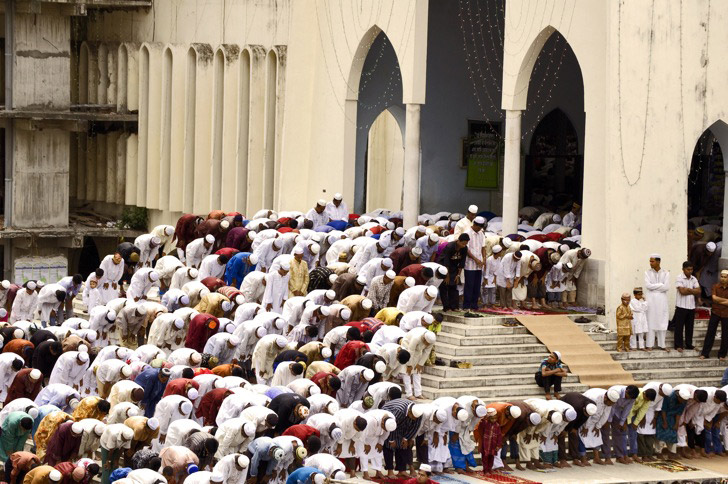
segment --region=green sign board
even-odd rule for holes
[[[498,189],[499,183],[499,167],[502,156],[502,144],[498,136],[492,133],[480,133],[475,136],[467,138],[463,141],[463,164],[467,167],[466,188],[473,189]]]

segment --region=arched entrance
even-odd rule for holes
[[[402,209],[402,189],[404,174],[404,155],[403,132],[395,116],[388,109],[383,111],[376,119],[369,130],[366,156],[365,207],[367,212],[380,208],[398,211]]]

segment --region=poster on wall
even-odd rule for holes
[[[54,257],[21,257],[15,260],[14,267],[14,283],[20,285],[30,280],[40,280],[46,283],[54,283],[64,277],[68,274],[68,262],[66,257],[60,256]]]
[[[483,121],[469,121],[468,128],[468,137],[463,139],[462,154],[462,166],[467,169],[466,182],[466,188],[473,189],[499,189],[499,176],[503,147],[502,138],[500,134],[500,123],[494,123]]]

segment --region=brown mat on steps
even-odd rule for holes
[[[563,315],[546,315],[542,316],[515,316],[519,321],[551,351],[560,351],[563,362],[567,364],[571,373],[578,376],[581,383],[593,387],[607,388],[616,384],[635,384],[633,377],[596,342],[568,317]]]

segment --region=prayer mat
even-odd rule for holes
[[[670,472],[674,473],[676,472],[699,471],[700,469],[693,467],[687,465],[675,460],[659,460],[654,462],[643,462],[642,464],[649,467],[656,469]]]
[[[580,382],[591,387],[606,388],[616,384],[622,384],[627,385],[636,383],[630,373],[624,370],[620,363],[616,361],[578,325],[566,316],[562,315],[533,316],[519,315],[515,318],[520,322],[552,352],[557,350],[561,352],[563,362],[568,366],[570,373],[579,377]],[[534,365],[534,372],[538,369]]]
[[[370,480],[376,482],[380,484],[402,484],[408,479],[400,478],[387,478],[389,477],[382,478],[366,477],[367,480]]]
[[[520,309],[502,308],[482,308],[482,309],[475,310],[480,313],[496,315],[544,315],[548,313],[541,311],[536,311]]]
[[[711,314],[710,312],[710,308],[704,307],[697,307],[695,313],[695,319],[698,320],[707,320],[709,319]]]
[[[534,481],[517,476],[513,474],[502,471],[492,471],[489,473],[484,473],[481,471],[474,471],[470,472],[466,472],[464,475],[490,483],[507,484],[538,484]]]

